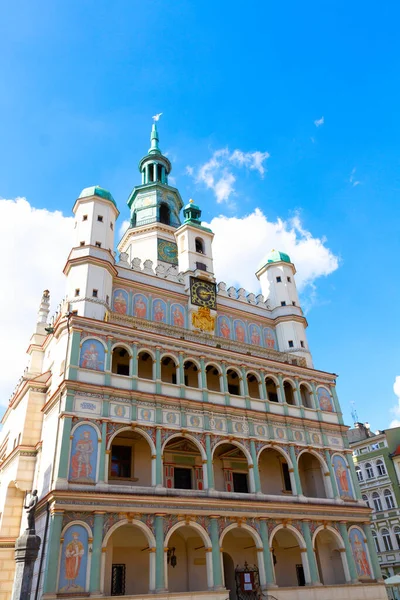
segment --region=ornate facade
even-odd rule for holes
[[[261,263],[257,272],[263,296],[215,283],[212,255],[213,232],[201,224],[201,210],[191,201],[183,208],[184,222],[179,221],[183,203],[178,191],[167,183],[171,165],[159,150],[157,129],[153,126],[150,152],[138,163],[143,182],[129,196],[130,224],[119,245],[119,260],[114,259],[114,233],[118,210],[110,193],[98,187],[84,189],[74,205],[75,241],[66,264],[67,296],[53,320],[49,320],[49,293],[45,291],[29,348],[30,364],[5,412],[0,449],[0,557],[3,567],[0,600],[8,600],[14,578],[13,543],[26,525],[22,507],[26,491],[38,489],[36,529],[43,542],[35,568],[32,598],[174,595],[226,599],[237,600],[237,586],[254,599],[264,591],[280,600],[330,598],[386,598],[370,528],[370,510],[362,499],[336,392],[336,375],[314,369],[306,335],[307,324],[296,291],[294,266],[287,255],[273,250]],[[255,564],[256,579],[249,575],[238,583],[234,567]]]

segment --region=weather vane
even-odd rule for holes
[[[154,121],[155,122],[159,121],[159,120],[163,113],[161,113],[163,112],[159,113],[153,116],[152,118]]]

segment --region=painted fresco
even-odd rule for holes
[[[344,458],[336,454],[333,458],[332,463],[338,487],[340,497],[344,499],[352,499],[354,498],[347,466]]]
[[[148,302],[146,297],[142,294],[135,294],[133,298],[133,315],[138,318],[141,318],[146,319],[147,317],[147,304]]]
[[[239,319],[234,321],[234,336],[237,341],[242,342],[246,342],[247,340],[245,323],[241,320],[240,321]]]
[[[80,358],[80,367],[100,371],[104,371],[105,359],[105,350],[103,344],[99,341],[95,339],[88,339],[83,342],[81,349]]]
[[[267,327],[263,329],[264,346],[267,348],[278,350],[277,343],[275,331],[271,328]]]
[[[327,389],[322,387],[319,387],[317,391],[317,392],[319,403],[321,410],[329,412],[334,412],[334,410],[331,397]]]
[[[65,533],[61,553],[59,588],[59,592],[69,594],[82,592],[86,592],[86,579],[88,563],[88,534],[86,529],[81,525],[71,525]]]
[[[127,314],[128,310],[129,297],[127,291],[120,289],[116,289],[113,293],[113,308],[114,312],[121,314]]]
[[[152,314],[152,320],[156,322],[161,322],[166,323],[167,313],[167,307],[166,302],[158,298],[154,300],[153,299]]]
[[[175,303],[171,305],[171,324],[175,326],[181,327],[185,327],[185,310],[183,306],[179,304]]]
[[[96,430],[91,426],[87,424],[82,424],[75,429],[72,440],[71,447],[71,456],[69,474],[69,481],[83,483],[95,483],[96,479],[96,473],[98,446],[98,438]]]
[[[230,320],[228,317],[224,316],[219,316],[217,320],[217,333],[219,337],[222,337],[226,339],[230,339],[231,337],[231,325]]]
[[[249,335],[250,343],[254,345],[261,345],[261,332],[260,327],[252,323],[249,327]]]
[[[369,564],[368,555],[363,533],[359,530],[355,528],[352,528],[349,534],[349,537],[353,555],[355,561],[358,577],[372,577],[371,569]]]

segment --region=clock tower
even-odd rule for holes
[[[174,234],[175,230],[181,224],[179,214],[183,204],[179,191],[168,184],[168,177],[171,171],[171,164],[168,158],[163,155],[159,147],[159,138],[156,124],[154,122],[151,133],[151,145],[147,155],[141,159],[138,166],[142,179],[141,185],[135,186],[127,201],[131,214],[129,227],[123,236],[118,248],[119,252],[127,252],[129,263],[135,258],[140,258],[142,263],[149,258],[155,267],[159,262],[164,263],[166,267],[178,265],[177,247]]]
[[[183,211],[185,219],[183,224],[175,232],[178,251],[179,271],[183,273],[185,278],[185,287],[189,294],[189,323],[193,329],[206,331],[213,334],[215,329],[216,306],[216,287],[213,269],[212,244],[214,235],[212,231],[201,224],[201,209],[191,199]]]

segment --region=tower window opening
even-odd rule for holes
[[[159,213],[159,222],[167,225],[170,225],[170,209],[168,205],[164,203],[163,202],[160,206]]]
[[[290,284],[291,282],[291,277],[289,276],[288,275],[287,280]]]
[[[92,297],[93,297],[97,298],[98,296],[98,291],[97,289],[93,289],[92,293]]]
[[[114,226],[112,222],[110,224],[110,229],[113,230],[114,228]]]
[[[153,165],[149,165],[148,172],[148,180],[149,182],[153,182],[154,180],[154,172]]]
[[[286,301],[281,301],[281,306],[286,306]]]
[[[96,240],[95,245],[96,247],[101,248],[101,242],[97,241]]]
[[[157,181],[161,182],[162,180],[162,171],[163,167],[161,165],[157,165]]]
[[[304,341],[300,341],[300,344],[303,349],[305,346]]]
[[[85,241],[81,241],[80,243],[80,247],[86,246],[85,245]]]
[[[293,348],[294,347],[294,343],[293,340],[289,340],[288,343],[289,348]]]
[[[279,283],[282,281],[281,278],[281,276],[277,276],[276,278],[276,282]]]
[[[196,260],[196,269],[204,271],[207,271],[207,267],[204,263],[200,262],[197,262]]]
[[[296,306],[296,302],[294,300],[292,303],[293,306]]]
[[[78,297],[80,294],[80,288],[76,288],[75,291],[75,297]]]
[[[98,215],[97,217],[97,221],[99,222],[103,222],[103,217],[102,215]]]
[[[84,215],[83,215],[82,219],[83,221],[87,221],[88,219],[88,215],[86,214]]]
[[[202,239],[200,238],[196,238],[195,241],[195,246],[196,252],[201,254],[205,254],[204,245],[204,243]]]

